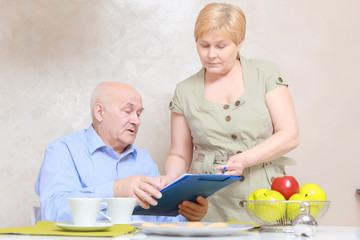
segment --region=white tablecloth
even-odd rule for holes
[[[302,240],[306,239],[313,240],[360,240],[360,227],[341,227],[323,226],[319,226],[317,231],[315,235],[311,238],[305,238],[297,237],[293,234],[289,234],[272,232],[258,231],[242,232],[235,234],[231,236],[215,237],[187,237],[163,236],[152,234],[146,234],[142,232],[139,232],[134,235],[129,235],[118,237],[111,238],[105,237],[80,237],[60,236],[56,236],[12,235],[0,235],[0,240],[6,239],[23,240],[61,240],[59,239],[68,240],[72,239],[79,240],[118,240],[123,239],[127,240],[131,239],[162,240],[166,239],[197,240],[237,240],[241,239],[252,240],[270,240],[287,239]]]

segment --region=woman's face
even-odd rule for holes
[[[214,31],[209,31],[209,32],[200,37],[196,43],[197,47],[198,54],[203,65],[207,72],[217,74],[225,74],[231,70],[234,67],[238,60],[236,58],[239,51],[240,51],[241,43],[237,44],[237,45],[231,40],[227,34]]]

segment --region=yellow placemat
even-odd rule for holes
[[[228,219],[227,223],[234,223],[243,224],[247,224],[254,225],[254,227],[259,227],[261,226],[255,223],[251,223],[243,222],[231,219]]]
[[[56,226],[54,222],[39,221],[36,226],[16,227],[12,227],[4,229],[0,229],[0,234],[15,234],[38,235],[48,235],[71,236],[83,236],[106,237],[113,237],[118,236],[132,232],[136,229],[130,225],[125,224],[123,225],[115,225],[107,229],[102,231],[88,232],[80,232],[66,231],[61,229],[60,227]]]

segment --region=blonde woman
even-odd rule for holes
[[[194,33],[197,49],[203,68],[191,77],[177,84],[175,92],[169,107],[171,111],[171,147],[169,155],[166,161],[166,175],[162,177],[162,184],[166,184],[187,172],[198,174],[217,174],[242,175],[243,179],[218,192],[209,198],[209,207],[208,212],[203,221],[226,221],[230,218],[241,221],[251,221],[239,205],[239,201],[246,199],[251,192],[259,188],[270,188],[272,181],[275,177],[285,175],[285,166],[295,164],[294,160],[283,156],[297,146],[299,142],[298,126],[293,102],[285,80],[281,76],[275,63],[260,60],[248,59],[240,55],[241,47],[245,37],[246,23],[245,15],[239,7],[223,3],[213,3],[205,6],[200,12],[196,21]],[[182,214],[181,206],[179,213]],[[222,173],[223,168],[227,170]]]

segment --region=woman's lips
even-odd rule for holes
[[[220,63],[212,63],[208,62],[207,65],[214,66],[218,65]]]

